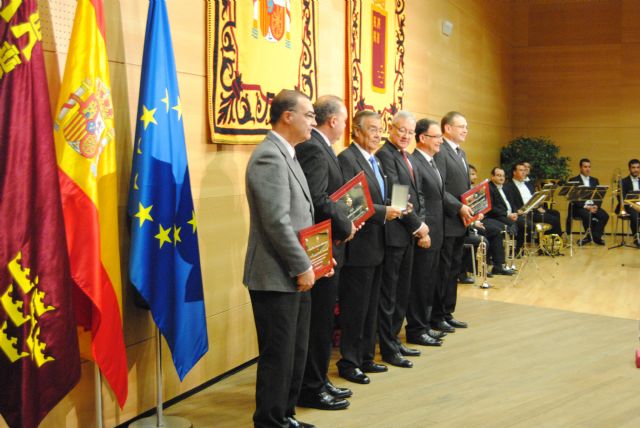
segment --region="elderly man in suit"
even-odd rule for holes
[[[405,152],[415,133],[416,120],[410,112],[400,111],[393,117],[388,139],[376,153],[382,164],[390,187],[401,185],[408,187],[409,200],[413,206],[411,211],[396,221],[385,223],[385,255],[383,267],[378,319],[378,332],[380,351],[383,361],[395,366],[409,368],[414,364],[404,356],[420,356],[420,350],[405,347],[398,338],[406,313],[410,288],[415,242],[426,249],[430,244],[427,225],[422,221],[416,212],[422,210],[418,189],[420,176],[412,164],[411,155]]]
[[[440,256],[440,265],[439,270],[441,303],[433,309],[432,320],[433,328],[446,332],[455,332],[455,328],[467,328],[467,323],[453,318],[457,299],[457,278],[461,268],[464,238],[466,231],[465,221],[470,219],[473,215],[472,209],[460,201],[460,196],[470,188],[470,180],[468,170],[468,163],[465,152],[460,146],[466,139],[468,128],[466,119],[460,112],[450,111],[441,119],[441,128],[444,134],[444,142],[434,158],[444,182],[445,191],[451,195],[455,201],[451,206],[445,207],[445,216],[444,241]]]
[[[296,154],[307,179],[314,207],[316,224],[329,218],[331,220],[333,244],[333,255],[337,262],[334,276],[319,279],[311,290],[312,304],[308,354],[298,406],[316,408],[324,410],[337,410],[346,408],[350,403],[345,399],[353,394],[349,389],[336,387],[329,381],[327,374],[331,356],[334,314],[334,307],[336,302],[339,271],[343,263],[345,244],[357,233],[353,223],[347,216],[347,207],[331,200],[330,195],[339,189],[345,182],[340,165],[332,147],[344,134],[347,116],[346,107],[340,98],[332,95],[320,96],[314,104],[317,125],[312,131],[310,140],[296,146]]]
[[[255,427],[268,427],[313,426],[296,420],[294,415],[307,354],[311,299],[308,291],[314,286],[315,278],[310,259],[299,241],[298,231],[313,225],[314,213],[312,200],[305,176],[295,157],[295,146],[310,138],[312,128],[316,123],[312,103],[303,93],[291,90],[282,90],[272,101],[270,115],[272,130],[254,151],[246,168],[246,192],[250,215],[250,226],[243,281],[249,290],[258,338],[259,352],[256,387],[256,408],[253,418]]]
[[[417,215],[428,225],[431,244],[429,248],[416,246],[412,271],[410,295],[407,316],[406,334],[407,342],[424,346],[441,346],[442,340],[446,333],[433,330],[430,326],[434,299],[439,301],[440,296],[436,294],[439,281],[439,260],[444,238],[444,206],[457,205],[457,201],[449,194],[445,192],[443,180],[433,158],[439,152],[443,137],[439,123],[429,119],[422,119],[417,122],[415,130],[416,148],[413,153],[413,164],[419,176],[419,186],[421,198],[420,209]]]
[[[591,229],[591,236],[585,236],[578,244],[584,245],[590,242],[592,237],[594,243],[598,245],[605,245],[602,237],[607,223],[609,219],[609,215],[602,207],[602,201],[587,200],[578,202],[571,203],[571,216],[577,219],[581,219],[585,230]],[[574,181],[579,183],[584,186],[595,187],[599,185],[599,180],[591,175],[591,164],[589,159],[584,158],[579,161],[580,174],[569,179],[569,181]],[[571,229],[571,220],[568,216],[566,227],[567,233],[570,237]]]
[[[384,223],[402,216],[402,210],[388,206],[389,184],[385,179],[382,167],[374,154],[379,146],[382,123],[378,114],[370,111],[360,111],[354,116],[352,130],[353,143],[338,156],[345,180],[349,180],[364,170],[374,208],[374,214],[347,244],[346,257],[341,273],[339,291],[341,336],[340,341],[341,358],[337,363],[340,376],[352,382],[363,384],[370,384],[370,379],[365,373],[388,371],[386,366],[374,362],[378,305],[381,278],[384,255]]]

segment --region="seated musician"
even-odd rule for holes
[[[625,200],[630,192],[636,193],[640,193],[640,160],[636,159],[631,159],[628,163],[629,175],[621,180],[622,198]],[[634,244],[638,247],[640,247],[640,236],[638,233],[638,222],[639,216],[637,211],[627,204],[625,204],[625,211],[630,217],[630,224],[631,230],[634,236]],[[619,213],[620,209],[620,203],[616,208],[616,213]]]
[[[489,183],[489,187],[491,200],[491,210],[484,215],[502,224],[503,231],[506,226],[508,232],[516,238],[516,242],[515,253],[518,254],[524,243],[524,218],[519,216],[510,203],[503,189],[505,181],[505,171],[499,167],[494,167],[491,172],[491,179]]]
[[[586,200],[588,201],[580,201],[571,203],[570,210],[571,214],[574,219],[581,219],[585,230],[590,228],[594,243],[598,245],[606,245],[602,239],[605,227],[609,219],[608,213],[601,207],[603,201]],[[578,182],[585,186],[594,187],[599,185],[599,180],[590,175],[591,164],[589,159],[583,158],[579,162],[580,171],[579,175],[568,180]],[[586,236],[579,242],[580,246],[591,242],[591,236]],[[570,235],[571,231],[571,221],[568,213],[567,222],[567,234]]]
[[[531,198],[535,192],[533,183],[530,181],[526,182],[526,168],[523,162],[519,162],[512,167],[512,179],[503,186],[503,190],[509,202],[519,215],[523,214],[521,209]],[[550,229],[545,232],[547,234],[556,234],[561,236],[562,232],[559,212],[551,208],[540,206],[531,213],[528,218],[528,227],[533,229],[533,223],[546,223],[550,225]]]

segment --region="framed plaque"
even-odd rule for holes
[[[348,207],[348,218],[358,227],[375,213],[367,181],[363,170],[355,176],[330,196],[330,199],[336,202],[341,201]]]
[[[483,214],[491,210],[491,199],[489,193],[489,187],[488,180],[485,179],[484,181],[462,194],[460,198],[463,204],[467,205],[472,209],[474,214],[469,221],[465,221],[465,226],[467,226],[474,222],[479,218],[480,214]]]
[[[395,183],[392,188],[391,206],[399,209],[403,211],[407,211],[408,207],[409,197],[409,186],[401,184]]]
[[[325,275],[333,269],[332,256],[331,222],[329,219],[299,231],[299,237],[301,244],[309,257],[311,261],[316,279]]]

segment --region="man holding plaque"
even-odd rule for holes
[[[311,298],[308,292],[314,285],[315,276],[310,259],[299,240],[298,232],[313,225],[314,210],[306,178],[295,157],[295,146],[310,138],[312,128],[316,123],[312,103],[303,93],[292,90],[283,90],[272,100],[270,114],[272,129],[260,145],[256,147],[248,163],[246,173],[246,192],[250,215],[250,226],[243,282],[248,287],[254,315],[259,347],[256,387],[256,408],[253,418],[255,427],[312,426],[295,421],[294,415],[307,354]]]
[[[339,290],[341,336],[340,341],[341,358],[337,363],[340,376],[352,382],[368,385],[370,379],[365,373],[387,371],[387,366],[374,362],[378,305],[382,267],[384,256],[384,223],[402,216],[402,209],[387,206],[390,190],[380,163],[374,154],[380,144],[381,120],[377,113],[369,111],[360,111],[353,117],[352,137],[355,141],[338,156],[345,180],[349,180],[364,171],[375,212],[347,245],[345,262],[341,272]]]
[[[468,127],[466,119],[461,113],[453,111],[448,113],[441,119],[441,128],[444,134],[444,141],[439,151],[434,157],[437,166],[443,179],[445,190],[455,199],[455,203],[445,207],[444,241],[440,256],[439,276],[441,281],[440,288],[441,303],[433,308],[432,324],[435,329],[446,332],[454,332],[456,328],[467,328],[467,323],[457,320],[453,316],[457,299],[457,278],[461,268],[464,238],[466,231],[465,223],[468,223],[473,215],[472,209],[460,201],[460,196],[470,188],[470,180],[468,170],[468,163],[465,152],[460,146],[465,140],[468,133]]]
[[[311,291],[311,316],[307,359],[298,406],[316,408],[324,410],[335,410],[347,408],[350,403],[345,399],[353,394],[350,389],[333,386],[327,376],[332,349],[333,324],[339,272],[344,260],[345,243],[355,235],[356,227],[347,217],[345,205],[334,202],[329,196],[345,183],[340,165],[332,147],[344,134],[347,116],[347,110],[341,99],[334,95],[320,96],[314,105],[317,125],[311,132],[311,139],[295,147],[296,154],[307,179],[314,207],[316,223],[331,219],[333,246],[333,255],[337,263],[334,276],[319,278]]]
[[[412,210],[396,221],[385,223],[385,252],[379,305],[378,332],[380,351],[383,361],[398,367],[410,368],[414,364],[405,356],[419,356],[421,351],[404,346],[398,338],[406,313],[411,282],[411,275],[414,253],[414,240],[423,248],[430,247],[429,228],[420,218],[417,213],[422,211],[418,188],[420,177],[412,163],[411,155],[405,152],[415,134],[416,120],[410,112],[400,111],[393,117],[388,141],[375,153],[381,162],[387,177],[387,183],[392,187],[398,185],[408,187],[408,200],[401,201],[401,209],[406,210],[409,200],[413,206]]]

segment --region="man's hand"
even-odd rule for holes
[[[407,206],[406,210],[403,211],[403,215],[409,214],[409,213],[413,212],[413,204],[409,202],[407,202]]]
[[[510,213],[512,214],[508,214],[507,217],[513,221],[517,221],[518,217],[518,214],[516,213]]]
[[[462,205],[462,206],[459,211],[459,215],[463,221],[463,222],[467,223],[470,222],[471,217],[473,217],[473,211],[470,207],[466,205]]]
[[[596,205],[589,205],[591,206],[587,206],[587,209],[592,213],[596,213],[598,209],[598,206]]]
[[[308,291],[313,287],[315,280],[315,275],[312,267],[306,271],[297,276],[297,288],[299,292],[304,292]]]
[[[351,234],[345,240],[345,242],[350,241],[355,235],[358,230],[355,226],[353,222],[351,224]]]
[[[480,221],[475,221],[473,224],[474,227],[485,230],[485,228],[484,224]]]
[[[419,239],[417,243],[418,246],[422,248],[426,249],[430,248],[431,244],[431,240],[429,235],[427,234],[426,236]]]
[[[329,272],[324,275],[324,277],[332,277],[335,273],[334,267],[337,265],[337,262],[333,257],[331,261],[332,265],[332,269]]]
[[[418,230],[413,234],[420,239],[424,238],[424,237],[428,236],[429,231],[429,227],[424,223],[421,223],[421,225]]]
[[[390,206],[386,206],[386,212],[385,219],[388,220],[393,220],[397,218],[402,216],[402,212],[403,211],[398,208],[392,207]]]

